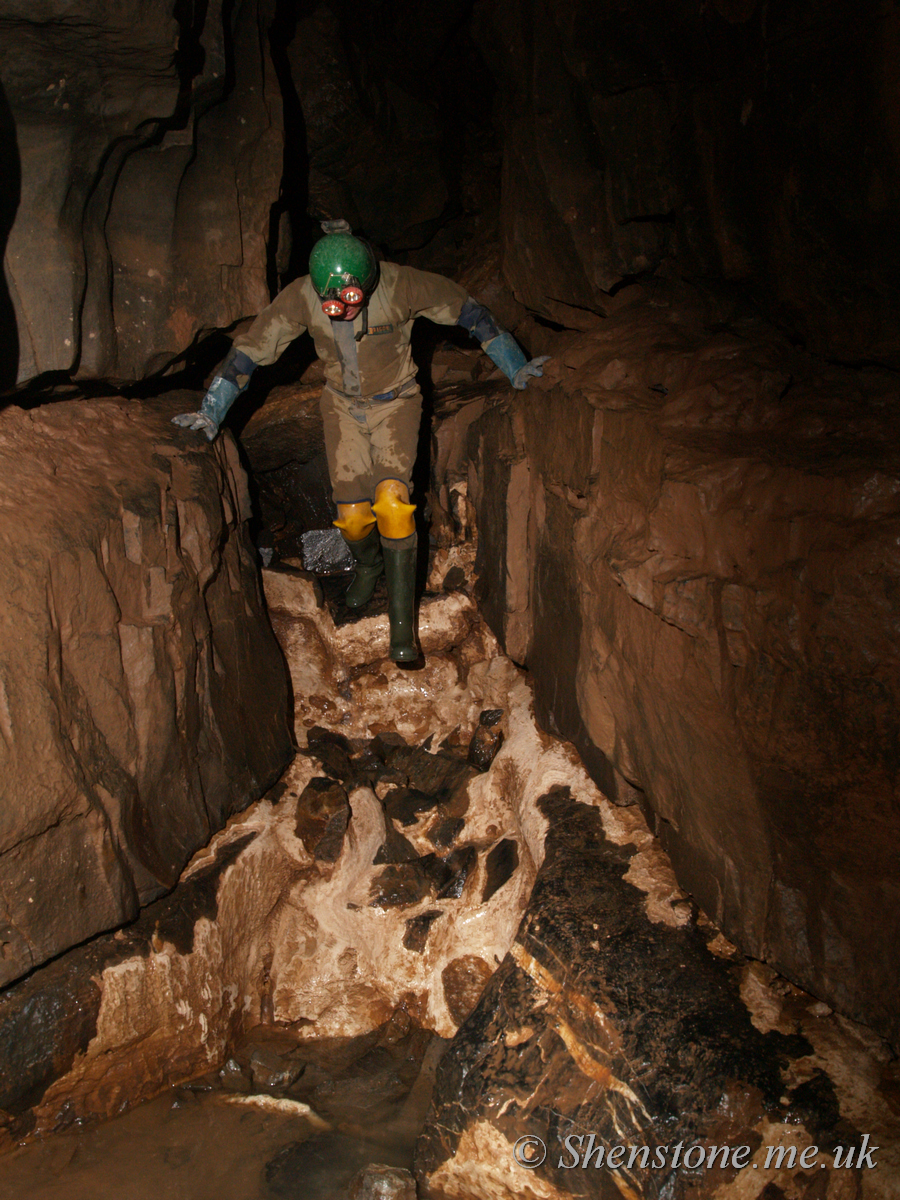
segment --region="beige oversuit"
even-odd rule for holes
[[[274,363],[293,339],[308,331],[313,339],[317,355],[324,365],[327,383],[321,401],[328,464],[335,502],[346,505],[372,497],[380,480],[394,477],[409,486],[415,456],[421,412],[421,395],[415,380],[416,367],[411,356],[410,339],[413,322],[420,315],[442,325],[455,325],[468,296],[464,288],[442,276],[391,263],[381,263],[378,283],[365,308],[353,322],[332,320],[322,312],[321,303],[308,275],[289,284],[233,344],[259,366]]]

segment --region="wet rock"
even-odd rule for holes
[[[171,944],[180,954],[189,955],[195,947],[197,926],[200,921],[214,922],[218,915],[218,892],[222,874],[256,838],[256,832],[247,832],[228,842],[210,861],[198,866],[191,877],[190,886],[181,886],[159,901],[145,910],[141,923],[144,928],[152,921],[153,937],[154,941]]]
[[[218,1071],[217,1076],[219,1083],[225,1090],[248,1095],[254,1086],[249,1072],[235,1058],[229,1058]]]
[[[406,920],[406,930],[403,940],[403,944],[405,948],[415,953],[423,953],[430,928],[435,919],[442,915],[442,909],[433,909]]]
[[[300,574],[269,570],[262,573],[271,617],[291,666],[295,703],[295,728],[299,743],[304,746],[310,729],[327,725],[355,739],[369,739],[390,729],[410,741],[424,740],[439,724],[442,738],[445,730],[462,721],[466,722],[465,746],[471,736],[471,709],[478,705],[468,697],[464,675],[472,664],[494,653],[492,635],[477,621],[474,601],[465,594],[425,597],[419,611],[419,635],[426,655],[423,668],[411,673],[387,660],[389,630],[386,613],[338,627],[328,607],[319,606],[312,581]],[[474,658],[457,660],[456,646]],[[392,779],[403,777],[402,758]]]
[[[308,753],[319,761],[326,770],[334,777],[348,784],[354,777],[355,772],[352,760],[353,749],[347,738],[330,730],[315,726],[308,730],[307,735]]]
[[[104,995],[101,981],[105,971],[129,970],[136,973],[157,955],[199,954],[203,933],[218,917],[218,890],[225,873],[255,841],[256,833],[244,833],[224,846],[186,882],[146,908],[126,930],[104,935],[73,949],[0,992],[0,1147],[5,1135],[20,1136],[35,1127],[37,1113],[60,1077],[88,1060],[88,1049],[102,1039],[101,1024]],[[132,1074],[120,1064],[111,1099],[94,1083],[88,1085],[87,1111],[98,1099],[111,1105],[103,1114],[109,1116],[121,1101],[119,1089],[124,1089],[131,1104],[158,1093],[165,1071],[172,1071],[176,1078],[188,1078],[210,1064],[209,1046],[192,1046],[188,1038],[170,1042],[171,1012],[146,1012],[146,995],[133,991],[127,1004],[118,1005],[132,1032],[143,1024],[142,1069]],[[63,1100],[49,1103],[51,1126],[58,1124],[61,1105],[74,1103],[71,1093]],[[223,1020],[231,1023],[233,998],[220,997]],[[163,1044],[154,1048],[154,1034]]]
[[[285,1091],[295,1084],[304,1069],[301,1065],[287,1063],[277,1055],[260,1048],[251,1056],[250,1067],[253,1089],[278,1092]]]
[[[375,865],[411,862],[418,858],[418,853],[412,844],[396,830],[389,818],[386,824],[386,836],[373,861]]]
[[[486,858],[486,866],[485,881],[482,896],[482,903],[486,903],[512,876],[518,865],[518,850],[517,843],[511,839],[504,839],[491,849]]]
[[[443,861],[451,876],[443,885],[438,893],[438,899],[457,899],[461,896],[469,875],[477,863],[477,853],[474,847],[468,846],[457,849]]]
[[[812,1048],[804,1038],[757,1030],[742,1002],[738,968],[710,953],[697,927],[654,924],[648,917],[641,893],[624,879],[630,851],[606,840],[598,809],[574,803],[565,787],[555,787],[541,803],[549,822],[547,852],[513,948],[492,979],[484,964],[462,962],[444,970],[444,987],[459,989],[461,1009],[485,976],[484,991],[440,1063],[431,1112],[417,1150],[417,1176],[435,1194],[484,1200],[521,1195],[525,1177],[539,1195],[571,1194],[572,1173],[559,1166],[565,1136],[590,1131],[606,1146],[722,1142],[759,1149],[769,1122],[792,1121],[784,1116],[785,1072],[791,1060],[804,1060]],[[577,1194],[604,1198],[630,1193],[649,1198],[685,1195],[692,1181],[677,1168],[651,1169],[650,1160],[621,1165],[614,1181],[605,1167],[579,1171]],[[807,1126],[828,1146],[840,1132],[833,1081],[823,1078],[803,1096]],[[526,1176],[513,1157],[513,1144],[529,1135],[547,1146],[546,1160]]]
[[[408,745],[406,739],[400,734],[394,731],[385,730],[377,735],[372,739],[372,749],[386,765],[391,765],[393,755]]]
[[[333,780],[325,778],[313,778],[306,786],[298,799],[295,832],[309,852],[318,860],[328,863],[334,863],[340,855],[351,812],[348,796],[343,786]]]
[[[371,1160],[372,1147],[350,1136],[339,1133],[317,1134],[304,1142],[296,1142],[282,1150],[267,1163],[264,1172],[267,1200],[297,1200],[298,1196],[319,1194],[331,1196],[346,1195],[354,1175]]]
[[[440,894],[446,886],[450,886],[454,878],[454,869],[449,860],[432,853],[421,856],[419,861],[430,881],[435,893]]]
[[[462,568],[458,566],[453,566],[444,577],[442,583],[442,587],[444,591],[451,592],[464,587],[467,582],[465,574]]]
[[[558,371],[509,412],[496,405],[468,427],[479,534],[478,592],[486,617],[517,661],[527,662],[535,677],[537,714],[542,726],[571,740],[602,790],[619,804],[639,803],[651,816],[682,884],[730,939],[841,1011],[896,1039],[900,911],[890,900],[897,871],[888,848],[900,835],[894,785],[899,694],[896,524],[900,521],[897,433],[885,418],[897,382],[888,373],[831,367],[797,351],[756,317],[709,338],[709,303],[693,290],[662,284],[650,294],[639,289],[595,330],[556,338]]]
[[[406,1169],[387,1166],[379,1163],[371,1163],[356,1175],[351,1184],[349,1194],[351,1200],[416,1200],[417,1193],[415,1180],[411,1173]]]
[[[485,771],[489,769],[503,742],[503,733],[498,727],[503,715],[503,710],[486,710],[480,715],[479,724],[474,733],[468,749],[467,761],[481,771]]]
[[[395,748],[388,760],[390,765],[396,769],[401,770],[408,776],[410,787],[427,794],[448,807],[455,801],[463,802],[466,784],[475,776],[475,771],[463,760],[447,752],[430,753],[417,746]]]
[[[493,972],[492,967],[477,955],[465,955],[454,960],[444,968],[441,978],[444,995],[447,1006],[456,1022],[462,1023],[471,1013]]]
[[[5,736],[0,747],[0,769],[10,798],[0,823],[0,985],[92,935],[134,918],[139,908],[172,887],[189,858],[235,813],[273,784],[292,754],[285,665],[263,610],[257,566],[245,532],[251,509],[245,477],[230,437],[205,447],[169,423],[186,399],[180,396],[141,405],[113,400],[49,404],[31,413],[9,406],[0,415],[0,540],[4,547],[4,610],[13,614],[3,634]]]
[[[438,805],[438,797],[433,793],[410,787],[403,787],[394,789],[385,796],[384,805],[386,817],[391,820],[395,820],[407,827],[416,824],[422,814],[430,811]]]
[[[264,485],[277,487],[278,473],[293,464],[301,466],[316,458],[323,450],[324,442],[319,404],[322,388],[321,382],[303,382],[287,385],[276,385],[267,392],[264,404],[251,414],[240,429],[240,440],[256,477],[260,477]],[[329,527],[319,519],[327,513],[315,508],[306,512],[310,520],[300,527],[312,529]],[[304,497],[300,494],[294,498],[291,512],[303,513]]]
[[[487,709],[482,711],[479,717],[479,726],[487,728],[494,728],[502,721],[504,709]]]
[[[453,843],[465,826],[464,818],[453,816],[445,816],[440,818],[428,829],[427,837],[438,851],[448,849]]]
[[[386,866],[374,878],[371,885],[371,906],[386,909],[398,907],[407,907],[418,903],[434,890],[434,884],[421,859],[415,861]]]

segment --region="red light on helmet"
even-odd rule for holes
[[[328,299],[322,303],[322,310],[329,318],[335,318],[343,316],[347,307],[343,301],[335,299]]]
[[[349,306],[355,306],[361,304],[364,298],[364,293],[362,289],[355,285],[348,285],[343,288],[340,293],[342,301]]]

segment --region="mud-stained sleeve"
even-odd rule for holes
[[[453,325],[457,323],[462,308],[469,296],[464,288],[443,276],[408,267],[403,269],[403,273],[411,316],[423,316],[439,324]]]
[[[291,342],[307,330],[309,321],[306,303],[303,294],[303,278],[290,283],[258,316],[249,328],[235,339],[233,347],[247,355],[258,366],[269,365],[277,360]]]

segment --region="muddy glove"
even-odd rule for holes
[[[227,413],[236,398],[246,387],[256,364],[240,351],[232,349],[226,357],[205,396],[199,411],[180,414],[172,418],[172,422],[184,428],[204,432],[208,440],[214,440]]]
[[[542,375],[542,365],[550,356],[543,356],[527,361],[523,352],[511,334],[507,332],[503,332],[483,345],[483,349],[491,359],[504,373],[517,390],[524,390],[530,377],[538,377]]]
[[[218,431],[218,427],[212,419],[200,411],[180,414],[172,418],[172,423],[196,431],[202,430],[210,441],[214,439]]]
[[[524,364],[516,373],[511,382],[514,388],[522,391],[526,388],[529,378],[534,377],[541,377],[543,373],[543,364],[550,359],[550,355],[545,355],[533,358]]]

